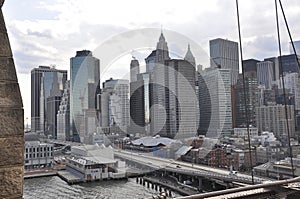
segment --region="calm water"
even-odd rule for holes
[[[27,179],[25,180],[24,193],[24,199],[39,198],[43,199],[48,198],[54,198],[58,199],[65,198],[96,199],[101,198],[111,199],[134,198],[151,198],[152,195],[158,195],[159,192],[157,192],[154,190],[146,188],[139,184],[137,184],[135,178],[130,179],[126,180],[110,181],[102,181],[90,183],[85,183],[74,185],[69,185],[58,177],[54,176],[50,177]]]

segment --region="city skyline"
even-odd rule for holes
[[[206,197],[251,197],[264,198],[269,197],[300,198],[300,53],[290,54],[290,44],[282,27],[278,54],[277,33],[279,38],[279,31],[268,32],[270,27],[278,26],[277,1],[284,13],[281,2],[275,0],[277,24],[266,23],[276,14],[270,9],[271,1],[255,2],[248,0],[238,10],[238,1],[222,1],[160,2],[156,0],[147,3],[110,1],[106,3],[88,0],[83,3],[78,0],[44,0],[22,2],[10,1],[17,5],[5,24],[2,6],[5,0],[0,1],[1,62],[0,118],[3,131],[0,140],[2,146],[0,172],[3,177],[0,198],[44,197],[59,198],[65,197],[82,198],[86,197],[135,198],[159,195],[164,198]],[[296,23],[300,15],[300,7],[296,4],[284,10],[294,17],[290,25],[293,37],[297,44],[296,48],[300,50],[300,39],[292,31],[300,31]],[[240,34],[240,13],[244,14],[243,30],[246,36]],[[131,185],[132,179],[141,186]]]
[[[30,118],[30,93],[28,89],[30,70],[41,65],[47,65],[56,64],[58,69],[69,70],[69,58],[73,56],[75,51],[86,49],[92,50],[109,38],[123,32],[141,28],[161,28],[178,32],[192,39],[209,54],[209,39],[226,38],[233,41],[238,41],[237,32],[235,2],[217,0],[208,2],[204,1],[194,1],[189,3],[183,2],[172,3],[166,2],[150,5],[152,12],[143,10],[140,2],[135,2],[133,7],[126,4],[118,7],[114,12],[104,11],[115,7],[115,2],[97,5],[96,1],[88,1],[83,5],[76,2],[58,1],[42,1],[38,2],[34,1],[18,2],[13,0],[5,2],[3,10],[14,56],[24,104],[25,118]],[[277,45],[275,27],[275,13],[273,1],[256,2],[250,1],[241,1],[240,6],[244,59],[252,58],[259,59],[266,57],[277,56]],[[296,1],[283,2],[283,4],[294,40],[300,40],[300,26],[296,24],[300,14],[300,3]],[[128,73],[131,55],[127,54],[117,60],[113,60],[112,68],[122,68],[126,65],[126,70],[122,69],[122,72]],[[282,19],[280,14],[283,54],[289,54],[289,42]],[[110,77],[123,78],[108,74],[105,80]],[[257,16],[257,12],[263,13],[263,17]],[[144,57],[145,52],[137,58],[140,59]],[[190,47],[194,51],[193,46]]]

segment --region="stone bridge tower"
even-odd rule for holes
[[[2,7],[5,0],[0,0],[0,198],[23,198],[23,178],[24,166],[23,168],[24,160],[24,118],[22,100],[20,92],[13,59],[8,36],[2,12]]]

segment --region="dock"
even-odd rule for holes
[[[42,177],[55,176],[57,175],[57,171],[55,170],[28,170],[30,171],[25,171],[24,174],[24,179],[37,178]]]
[[[64,171],[58,171],[57,174],[60,178],[66,182],[71,185],[74,184],[79,183],[86,182],[86,180],[78,177],[78,176],[75,175],[66,170],[62,170]]]

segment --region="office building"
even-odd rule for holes
[[[273,67],[273,62],[267,61],[264,61],[257,63],[257,78],[258,84],[260,84],[264,85],[266,89],[271,89],[272,87],[272,83],[274,74]]]
[[[249,59],[247,60],[243,60],[242,63],[243,61],[244,72],[255,72],[253,73],[257,74],[257,63],[261,61],[254,59]]]
[[[32,132],[40,132],[44,133],[49,136],[55,137],[56,133],[56,116],[58,109],[59,102],[63,92],[65,83],[67,79],[67,70],[60,70],[46,66],[40,66],[37,68],[32,69],[31,74],[31,128]]]
[[[162,32],[159,39],[159,41],[157,44],[156,50],[153,50],[151,54],[145,59],[146,65],[146,72],[150,73],[150,105],[151,109],[150,116],[150,132],[154,135],[159,133],[164,135],[168,133],[167,125],[168,106],[166,101],[167,81],[166,73],[167,67],[165,64],[165,60],[170,60],[168,48],[167,43]]]
[[[234,111],[235,115],[234,120],[234,127],[246,127],[247,125],[246,115],[245,100],[245,94],[246,94],[246,100],[248,119],[248,124],[254,126],[256,126],[256,121],[255,117],[256,117],[255,111],[258,104],[258,94],[257,96],[258,89],[257,80],[255,71],[251,71],[253,72],[246,72],[245,75],[245,87],[246,93],[244,94],[244,88],[242,75],[239,75],[239,80],[238,78],[237,83],[234,88]]]
[[[99,91],[100,71],[100,66],[99,59],[93,57],[92,52],[87,50],[76,51],[76,56],[70,59],[70,73],[71,71],[70,80],[70,112],[71,128],[71,132],[72,140],[77,142],[84,141],[84,136],[88,134],[94,132],[85,132],[85,120],[84,116],[86,111],[95,112],[96,108],[96,97]],[[96,113],[95,116],[96,119]]]
[[[189,46],[184,60],[174,59],[170,59],[168,49],[167,43],[162,32],[161,34],[156,49],[145,59],[146,65],[146,71],[150,76],[150,88],[149,86],[150,94],[150,131],[151,135],[158,135],[171,138],[178,137],[182,138],[196,134],[196,120],[197,98],[195,90],[195,59],[191,51]]]
[[[140,72],[139,63],[139,61],[134,58],[135,59],[131,60],[130,67],[130,82],[134,82],[137,81],[137,74],[141,73]]]
[[[289,55],[284,55],[280,57],[277,58],[280,59],[281,57],[282,63],[283,73],[295,73],[293,72],[299,73],[299,67],[297,62],[297,58],[299,61],[300,57],[298,56],[296,56],[293,54]]]
[[[66,81],[64,90],[59,107],[57,115],[57,139],[59,140],[66,141],[70,141],[70,81]]]
[[[300,111],[300,84],[299,73],[295,73],[295,72],[293,73],[286,73],[283,78],[284,79],[285,89],[287,89],[287,93],[285,94],[291,94],[290,98],[291,97],[294,98],[295,110]],[[277,81],[277,84],[279,89],[283,89],[283,87],[281,79]]]
[[[191,61],[175,59],[171,59],[165,63],[168,65],[167,76],[168,78],[166,94],[167,110],[167,117],[166,124],[168,125],[166,134],[160,134],[167,137],[176,138],[186,138],[195,136],[197,132],[197,125],[198,127],[197,116],[198,111],[197,108],[198,98],[196,94],[195,83],[195,64]],[[189,46],[187,52],[192,56]]]
[[[272,81],[277,81],[280,77],[279,65],[279,61],[278,57],[272,57],[270,58],[265,58],[264,61],[267,61],[272,62],[272,68],[273,72]]]
[[[137,75],[137,81],[130,82],[130,131],[128,132],[133,133],[144,134],[149,135],[150,131],[150,98],[150,94],[149,90],[150,86],[150,74],[148,73],[142,73]]]
[[[54,149],[54,145],[49,143],[44,143],[40,142],[37,135],[32,133],[30,134],[26,134],[25,137],[25,143],[24,164],[24,168],[29,170],[34,169],[39,169],[52,166],[54,162],[54,153],[53,155]]]
[[[210,51],[211,67],[215,68],[215,67],[223,69],[230,69],[231,81],[231,85],[237,84],[236,83],[239,72],[239,61],[238,44],[239,43],[223,39],[217,38],[219,39],[210,40],[209,43],[210,47]]]
[[[199,98],[200,120],[200,126],[199,128],[200,134],[204,134],[208,137],[212,137],[217,138],[222,135],[224,136],[231,135],[232,127],[232,119],[231,96],[231,88],[230,84],[231,80],[231,69],[207,68],[200,74],[199,79]]]
[[[114,79],[110,78],[112,79],[106,80],[103,84],[103,88],[102,92],[99,97],[100,97],[101,113],[101,121],[100,125],[104,133],[111,133],[115,131],[115,133],[126,133],[129,122],[129,81],[124,79]]]
[[[275,105],[274,103],[274,105],[262,106],[256,108],[257,126],[259,132],[265,131],[269,131],[274,133],[274,135],[278,138],[282,135],[287,135],[287,127],[285,110],[285,106],[280,104]],[[294,106],[292,105],[287,105],[287,109],[289,132],[291,136],[291,137],[295,137],[295,129],[294,110]]]

